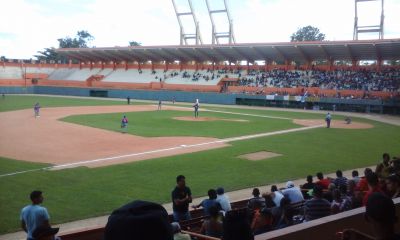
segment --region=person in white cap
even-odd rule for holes
[[[293,182],[292,181],[288,181],[286,184],[286,189],[285,189],[281,191],[285,197],[287,197],[290,201],[290,203],[295,203],[299,202],[304,201],[304,198],[302,193],[299,187],[295,187]]]

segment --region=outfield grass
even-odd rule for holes
[[[36,188],[44,191],[45,199],[44,205],[49,209],[53,224],[108,214],[114,209],[134,199],[143,199],[161,203],[170,202],[170,192],[175,185],[175,176],[184,173],[194,196],[204,196],[209,188],[223,186],[228,191],[272,183],[276,183],[299,178],[321,171],[325,173],[373,165],[378,162],[383,152],[399,155],[400,139],[398,135],[400,127],[393,126],[368,120],[364,120],[373,124],[375,128],[358,130],[332,129],[319,128],[306,131],[234,142],[229,147],[182,155],[92,169],[83,167],[53,171],[40,171],[0,178],[0,233],[19,230],[19,210],[29,202],[29,193]],[[9,171],[19,171],[38,168],[46,165],[0,158],[0,169],[3,174]],[[264,150],[283,154],[282,156],[259,161],[248,161],[237,157],[240,155]],[[251,112],[268,115],[275,114],[275,111],[233,109],[236,111]],[[318,115],[298,113],[290,113],[296,115],[296,118],[318,118]],[[173,111],[162,111],[163,114],[179,114]],[[158,119],[165,124],[165,119]],[[229,116],[233,118],[243,118],[236,116]],[[152,119],[143,117],[144,121]],[[183,129],[181,121],[178,126]],[[228,130],[236,132],[236,128]],[[221,128],[228,122],[223,122]]]
[[[148,137],[171,136],[194,136],[224,138],[260,133],[299,127],[290,120],[275,119],[250,116],[245,116],[219,113],[209,112],[202,112],[201,117],[215,117],[221,119],[234,119],[247,120],[247,122],[223,121],[185,121],[173,119],[175,117],[192,116],[192,112],[184,111],[164,111],[135,112],[125,113],[129,121],[128,133],[136,135]],[[101,114],[81,115],[69,116],[62,119],[63,121],[120,132],[121,113],[114,113],[110,114]]]
[[[112,105],[122,105],[127,103],[123,101],[120,101],[91,99],[72,98],[64,97],[34,96],[36,95],[6,95],[5,99],[0,99],[0,112],[17,110],[33,108],[34,104],[38,102],[40,103],[41,107],[53,107],[76,106],[89,106]],[[137,104],[136,101],[131,104]]]

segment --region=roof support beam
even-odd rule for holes
[[[246,54],[242,52],[238,49],[234,47],[229,47],[232,49],[237,53],[243,58],[243,60],[254,62],[255,61],[254,58],[253,58]]]
[[[289,59],[278,47],[274,46],[271,47],[276,51],[278,55],[284,59],[284,61],[289,61]]]
[[[346,44],[344,45],[347,52],[351,60],[352,61],[356,61],[356,60],[355,58],[352,50],[348,44]]]
[[[308,64],[311,64],[312,61],[309,55],[304,52],[304,51],[300,46],[296,45],[295,46],[295,47],[297,50],[302,56],[304,58]]]

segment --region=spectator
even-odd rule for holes
[[[365,218],[366,222],[370,223],[374,235],[373,237],[361,232],[354,229],[346,229],[343,231],[342,238],[343,240],[362,239],[372,239],[393,240],[400,239],[400,235],[394,233],[394,226],[397,220],[395,206],[392,200],[388,197],[381,193],[372,193],[368,198],[366,205]]]
[[[273,220],[272,224],[274,229],[280,229],[285,227],[290,226],[293,224],[293,218],[294,212],[290,204],[290,200],[286,198],[282,198],[279,207],[275,207],[271,209]]]
[[[388,192],[388,196],[389,196],[393,199],[399,197],[400,197],[400,180],[398,176],[393,174],[388,177],[387,177],[385,181],[386,183],[386,188]]]
[[[44,207],[40,206],[44,199],[41,191],[34,191],[30,193],[30,197],[32,204],[25,207],[21,210],[20,218],[21,222],[21,226],[23,230],[27,233],[27,240],[34,240],[33,234],[36,229],[40,227],[50,227],[49,218],[50,218],[47,209]]]
[[[333,182],[337,188],[338,188],[343,185],[347,185],[347,178],[342,176],[344,175],[343,174],[341,170],[337,170],[336,173],[337,178],[333,181]]]
[[[36,240],[61,240],[61,238],[54,236],[58,233],[59,229],[60,228],[52,228],[49,226],[43,226],[36,228],[34,232],[33,233],[33,238]]]
[[[138,200],[127,204],[113,211],[109,217],[104,232],[104,240],[173,240],[173,234],[171,225],[169,222],[167,212],[160,204]]]
[[[303,184],[301,187],[302,189],[306,189],[309,190],[314,188],[315,184],[314,182],[313,184],[313,177],[312,175],[308,175],[307,178],[307,183]]]
[[[277,186],[276,185],[272,185],[271,188],[271,195],[272,199],[277,207],[279,207],[282,199],[284,198],[283,194],[279,191],[278,190]]]
[[[384,153],[382,157],[382,162],[377,165],[376,168],[375,173],[377,174],[378,178],[385,178],[389,176],[390,172],[390,156],[388,153]]]
[[[287,198],[288,198],[291,204],[303,201],[304,199],[303,195],[301,191],[298,187],[295,187],[293,182],[292,181],[288,181],[286,184],[286,189],[282,190],[282,194]]]
[[[219,238],[222,236],[223,230],[223,224],[221,220],[220,219],[219,210],[216,206],[212,206],[209,210],[209,218],[205,220],[204,221],[201,227],[200,232],[208,236]]]
[[[224,192],[224,188],[220,187],[216,189],[217,193],[217,201],[220,205],[223,211],[226,212],[231,210],[231,206],[229,198]]]
[[[201,203],[197,205],[193,205],[192,207],[196,209],[200,207],[200,206],[203,207],[204,213],[207,217],[208,216],[210,215],[210,211],[209,213],[211,207],[215,207],[219,210],[217,211],[221,210],[221,206],[220,205],[217,201],[217,194],[215,190],[213,189],[209,189],[208,192],[209,199],[204,199]]]
[[[234,211],[229,211],[226,215],[223,222],[223,230],[224,228],[222,240],[254,240],[254,236],[252,232],[250,227],[250,223],[248,221],[247,211],[243,210],[232,210]]]
[[[373,172],[372,169],[368,168],[365,168],[364,173],[364,177],[361,178],[357,186],[356,190],[363,192],[364,191],[368,191],[368,185],[367,181],[366,176]]]
[[[260,209],[261,205],[260,202],[255,202],[254,207],[253,216],[251,224],[251,228],[254,234],[255,235],[263,233],[268,231],[271,229],[272,221],[272,216],[270,211],[266,208]]]
[[[175,222],[178,222],[183,220],[187,220],[191,219],[190,213],[189,210],[189,205],[192,201],[192,196],[190,188],[186,186],[186,183],[185,178],[183,175],[179,175],[176,179],[177,185],[173,191],[172,191],[173,213],[173,217]]]
[[[329,202],[325,199],[322,198],[323,190],[321,186],[320,185],[316,185],[313,190],[313,198],[305,202],[305,221],[309,221],[320,218],[330,215],[331,211],[331,206]]]
[[[181,232],[181,228],[178,222],[175,222],[171,223],[171,224],[173,235],[173,239],[176,240],[191,240],[191,238],[189,234],[186,234]]]
[[[364,206],[366,205],[368,198],[371,194],[375,192],[379,192],[382,193],[382,191],[379,185],[379,181],[378,177],[376,173],[373,172],[369,174],[366,177],[368,185],[368,190],[366,194],[364,196],[362,204]]]
[[[248,203],[248,208],[252,211],[254,210],[254,206],[256,202],[260,202],[261,208],[264,208],[266,206],[265,199],[262,197],[260,197],[260,192],[258,188],[254,188],[252,192],[253,198],[250,199]]]
[[[323,172],[318,172],[316,175],[318,179],[319,180],[315,183],[320,185],[324,188],[322,189],[328,189],[329,183],[330,185],[330,180],[328,178],[324,178],[323,174],[321,173]]]
[[[357,170],[353,170],[352,173],[352,179],[355,183],[356,185],[358,184],[360,180],[359,173]]]

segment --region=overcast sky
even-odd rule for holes
[[[145,45],[179,45],[179,26],[171,0],[10,0],[2,3],[0,11],[0,55],[9,58],[24,58],[29,59],[39,51],[47,47],[58,47],[57,39],[68,36],[74,37],[79,30],[88,30],[95,38],[89,46],[104,47],[127,46],[129,41],[137,41]],[[354,0],[227,0],[234,27],[234,31],[237,43],[271,42],[289,42],[291,34],[301,27],[309,25],[317,27],[326,35],[326,40],[351,40],[353,35],[354,13]],[[400,38],[400,0],[385,0],[385,38]],[[378,25],[380,20],[380,6],[379,2],[359,2],[359,25]],[[192,0],[200,26],[201,35],[204,43],[211,43],[211,25],[206,6],[205,0]],[[215,19],[218,23],[217,30],[222,32],[227,31],[226,15],[222,14],[214,14]],[[189,16],[184,16],[186,33],[194,33],[193,21]],[[223,0],[209,0],[213,10],[222,8]],[[187,0],[176,0],[180,10],[184,12],[187,8]],[[375,39],[377,35],[361,35],[359,39]]]

